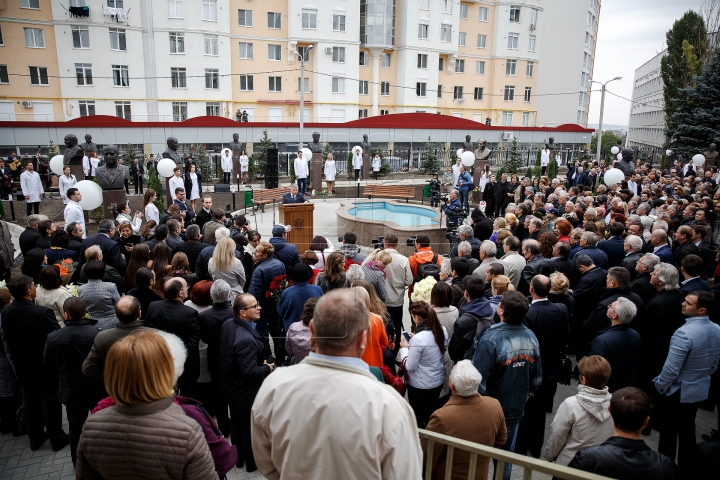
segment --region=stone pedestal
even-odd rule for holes
[[[70,169],[72,175],[75,175],[76,179],[78,182],[84,180],[85,180],[84,170],[82,165],[71,165],[73,164],[69,165]]]
[[[126,194],[124,190],[103,190],[103,210],[105,219],[113,219],[115,218],[113,209],[117,204],[126,202]]]
[[[319,192],[323,190],[322,180],[323,170],[323,161],[321,153],[313,153],[312,155],[310,169],[310,182],[313,189]]]
[[[371,156],[372,154],[371,150],[364,149],[362,155],[363,161],[363,165],[361,171],[361,177],[364,181],[370,178],[370,174]]]

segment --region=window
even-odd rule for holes
[[[389,53],[382,53],[382,67],[385,68],[391,68],[391,54]]]
[[[238,26],[252,27],[252,10],[248,10],[238,9]]]
[[[485,75],[485,61],[476,61],[476,74],[479,75]]]
[[[308,50],[308,47],[297,47],[297,51],[302,57],[304,62],[309,62],[310,52],[310,50]]]
[[[203,0],[202,5],[202,13],[204,21],[208,21],[217,22],[217,0]]]
[[[48,69],[45,67],[29,66],[30,79],[31,85],[49,85],[48,73]]]
[[[526,77],[531,78],[533,77],[534,71],[534,63],[533,61],[529,61],[527,62],[526,71]]]
[[[534,35],[530,35],[529,38],[528,51],[530,52],[534,52],[535,50],[536,36]]]
[[[338,63],[345,63],[345,47],[332,47],[332,61]]]
[[[515,86],[507,86],[506,84],[505,88],[504,93],[504,100],[507,101],[514,101]]]
[[[438,63],[439,71],[441,71],[441,73],[444,69],[444,58],[440,57],[439,60],[439,65]]]
[[[427,69],[427,63],[428,55],[426,54],[418,54],[417,57],[417,68],[426,69]]]
[[[380,111],[380,115],[388,115],[390,114],[389,110],[385,110],[381,109]]]
[[[270,60],[274,60],[278,61],[282,60],[282,49],[281,51],[282,46],[280,45],[274,45],[270,44],[269,46],[268,44],[268,59]]]
[[[302,29],[317,29],[317,10],[312,10],[302,9]]]
[[[479,21],[484,22],[488,22],[488,8],[486,7],[480,7],[479,10]]]
[[[71,28],[72,32],[73,48],[80,49],[86,49],[90,48],[89,36],[89,32],[88,27],[84,26],[72,26]]]
[[[268,12],[267,14],[268,20],[268,28],[273,29],[281,29],[281,13],[272,12]]]
[[[218,37],[215,35],[203,35],[204,45],[204,55],[218,56]]]
[[[251,75],[240,75],[240,90],[243,91],[253,91],[253,76]]]
[[[282,81],[281,83],[282,78],[278,76],[273,76],[269,77],[269,91],[272,92],[281,92],[282,90]]]
[[[360,51],[359,54],[359,65],[362,66],[368,66],[370,62],[369,59],[369,52],[364,51]]]
[[[301,86],[300,77],[298,77],[298,84],[297,91],[299,92],[304,89],[304,93],[310,93],[310,85],[309,78],[305,77],[303,82],[302,89]]]
[[[451,42],[452,36],[452,25],[446,24],[442,24],[441,27],[441,42]]]
[[[113,8],[123,8],[123,0],[107,0],[107,6]]]
[[[131,120],[131,102],[119,101],[115,101],[115,106],[116,116],[127,120]]]
[[[20,8],[36,9],[40,9],[40,0],[20,0]]]
[[[185,53],[184,33],[178,32],[169,32],[170,44],[170,54],[181,54]]]
[[[333,31],[339,31],[343,32],[346,31],[345,25],[346,21],[346,17],[345,15],[341,15],[333,14]]]
[[[206,115],[209,116],[220,116],[220,102],[206,102]]]
[[[389,96],[390,94],[390,83],[388,82],[381,82],[381,95],[384,96]]]
[[[205,69],[205,89],[219,89],[219,69]]]
[[[8,84],[9,82],[9,77],[8,72],[7,65],[0,65],[0,83],[4,84]]]
[[[420,9],[423,10],[429,10],[429,0],[420,0]]]
[[[172,88],[186,88],[186,68],[171,68],[171,84]]]
[[[463,19],[467,19],[468,17],[468,6],[466,5],[461,4],[460,7],[460,18]]]
[[[581,87],[588,87],[590,83],[590,79],[589,74],[585,72],[581,72],[581,84],[580,82]]]
[[[438,85],[437,90],[437,98],[442,98],[442,85]]]
[[[515,50],[519,49],[518,48],[519,38],[519,34],[517,33],[509,33],[508,36],[508,49]]]
[[[512,126],[513,116],[513,112],[511,111],[503,111],[502,124],[504,126]]]
[[[368,109],[359,109],[358,112],[358,118],[367,118],[368,116]]]
[[[168,0],[168,18],[184,18],[183,4],[183,0]]]
[[[361,81],[363,80],[359,81],[359,94],[362,95],[368,95],[369,81]]]
[[[487,40],[487,35],[482,34],[478,34],[477,41],[477,48],[486,48]]]
[[[526,127],[529,126],[530,120],[530,112],[523,112],[522,122],[522,126]]]
[[[93,84],[92,77],[92,65],[88,63],[75,63],[77,85],[81,86]]]
[[[183,121],[187,119],[187,102],[172,102],[173,121]]]
[[[95,101],[79,101],[78,103],[80,116],[82,117],[89,116],[93,116],[96,114],[95,109]]]
[[[507,60],[506,63],[506,75],[509,76],[515,76],[516,74],[517,64],[517,60]]]
[[[26,47],[31,48],[45,48],[43,30],[34,28],[24,28],[25,43]]]
[[[125,29],[115,28],[109,28],[110,44],[111,50],[127,51],[126,42],[126,34]]]
[[[122,65],[112,65],[113,81],[114,86],[121,86],[125,87],[129,86],[129,77],[128,66]]]
[[[428,37],[429,29],[429,25],[425,24],[419,24],[418,31],[418,38],[421,39],[427,39]]]
[[[455,61],[455,72],[458,73],[465,73],[465,60],[463,59],[458,59],[456,60]]]
[[[345,85],[345,79],[341,77],[332,77],[332,93],[344,93]]]
[[[538,10],[536,9],[531,9],[531,13],[530,22],[532,25],[537,25],[538,21]]]
[[[592,61],[591,56],[587,53],[584,54],[583,67],[588,68],[590,68],[592,65]]]
[[[427,84],[423,82],[417,82],[416,85],[416,95],[419,97],[426,97],[426,90]]]
[[[483,100],[483,88],[481,87],[475,87],[474,90],[474,100]]]
[[[588,32],[586,32],[584,47],[585,45],[585,48],[589,48],[589,47],[591,43],[591,34]]]
[[[239,58],[242,59],[253,59],[253,43],[249,43],[241,42],[239,44]]]
[[[461,86],[455,86],[454,89],[454,99],[462,99],[463,97],[463,87]]]
[[[441,9],[443,13],[452,13],[452,0],[441,0]]]
[[[466,46],[466,38],[467,34],[464,32],[460,32],[458,36],[458,45],[461,46]]]
[[[518,6],[511,6],[510,11],[510,16],[509,21],[513,23],[521,22],[520,21],[520,7]]]
[[[524,102],[530,102],[531,100],[532,87],[525,87],[524,96]]]

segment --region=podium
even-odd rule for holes
[[[300,254],[308,250],[314,236],[314,203],[302,203],[300,204],[285,204],[279,206],[279,213],[280,223],[284,225],[290,225],[293,229],[286,235],[287,242],[296,245]]]

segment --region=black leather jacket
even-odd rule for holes
[[[575,456],[568,466],[589,472],[594,473],[621,480],[639,480],[643,479],[662,480],[670,480],[679,478],[678,469],[674,462],[664,455],[650,449],[644,441],[613,436],[600,445],[583,448]]]

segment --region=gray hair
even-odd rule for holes
[[[654,230],[658,229],[663,230],[667,232],[668,230],[668,224],[666,221],[662,220],[658,220],[653,223],[652,228]]]
[[[38,225],[41,221],[47,220],[49,219],[45,215],[33,214],[34,215],[30,215],[27,219],[27,226],[30,227],[34,227]]]
[[[85,249],[84,253],[87,261],[96,260],[102,260],[103,256],[101,248],[97,245],[91,245]]]
[[[526,251],[534,255],[539,255],[541,252],[541,247],[540,243],[536,240],[532,239],[528,239],[523,242],[522,246],[523,252]]]
[[[230,232],[228,228],[224,227],[221,227],[215,230],[215,238],[216,242],[223,238],[228,237],[230,236]]]
[[[213,303],[222,303],[232,299],[232,292],[230,287],[228,283],[222,279],[214,280],[212,287],[211,285],[210,294],[213,300]]]
[[[107,234],[108,233],[112,230],[116,228],[115,225],[114,220],[106,219],[103,220],[98,223],[98,232]]]
[[[652,235],[653,235],[661,241],[665,243],[667,243],[667,239],[668,239],[667,233],[663,230],[657,229],[659,230],[654,230],[652,231]]]
[[[351,264],[346,273],[346,281],[350,286],[356,280],[365,280],[365,275],[363,271],[361,266],[356,264]]]
[[[468,237],[473,237],[474,235],[474,231],[472,226],[465,224],[458,226],[458,234],[466,235]]]
[[[497,253],[497,247],[495,243],[488,240],[484,240],[486,241],[483,241],[480,247],[480,251],[483,252],[490,257],[495,257]]]
[[[455,196],[459,196],[459,192],[458,189],[455,189],[451,190],[450,194],[454,194]]]
[[[663,290],[674,290],[679,289],[679,274],[677,268],[673,265],[665,263],[659,263],[654,268],[654,274],[663,285]]]
[[[660,258],[656,255],[652,253],[647,253],[641,257],[638,261],[649,268],[649,271],[653,271],[660,262]]]
[[[623,297],[619,297],[616,301],[613,309],[619,318],[616,320],[622,324],[626,324],[631,322],[637,314],[637,308],[635,304],[631,301]]]
[[[451,259],[447,258],[446,258],[442,260],[440,267],[440,272],[444,274],[448,277],[452,277]],[[461,242],[461,244],[464,243],[468,243],[466,242]]]
[[[482,376],[470,360],[461,360],[455,365],[450,374],[450,380],[453,384],[456,394],[462,397],[472,397],[478,393],[478,388],[482,380]]]
[[[540,218],[534,217],[530,219],[530,225],[536,226],[535,227],[539,230],[541,230],[542,229],[544,225],[542,220]]]
[[[190,239],[195,239],[199,238],[200,234],[200,229],[198,225],[193,224],[189,226],[188,226],[185,232],[189,240]]]
[[[587,231],[582,234],[581,238],[585,240],[586,240],[587,244],[591,246],[596,245],[598,242],[598,236],[593,232],[592,232]]]
[[[653,224],[653,218],[652,218],[648,216],[642,216],[641,218],[640,216],[640,221],[642,224],[644,229],[647,230],[652,228]]]
[[[641,251],[643,244],[642,240],[639,236],[635,235],[628,235],[625,241],[630,245],[631,249],[635,252]]]
[[[464,257],[465,256],[471,256],[472,252],[472,246],[469,242],[465,241],[458,243],[458,253],[462,252]]]

